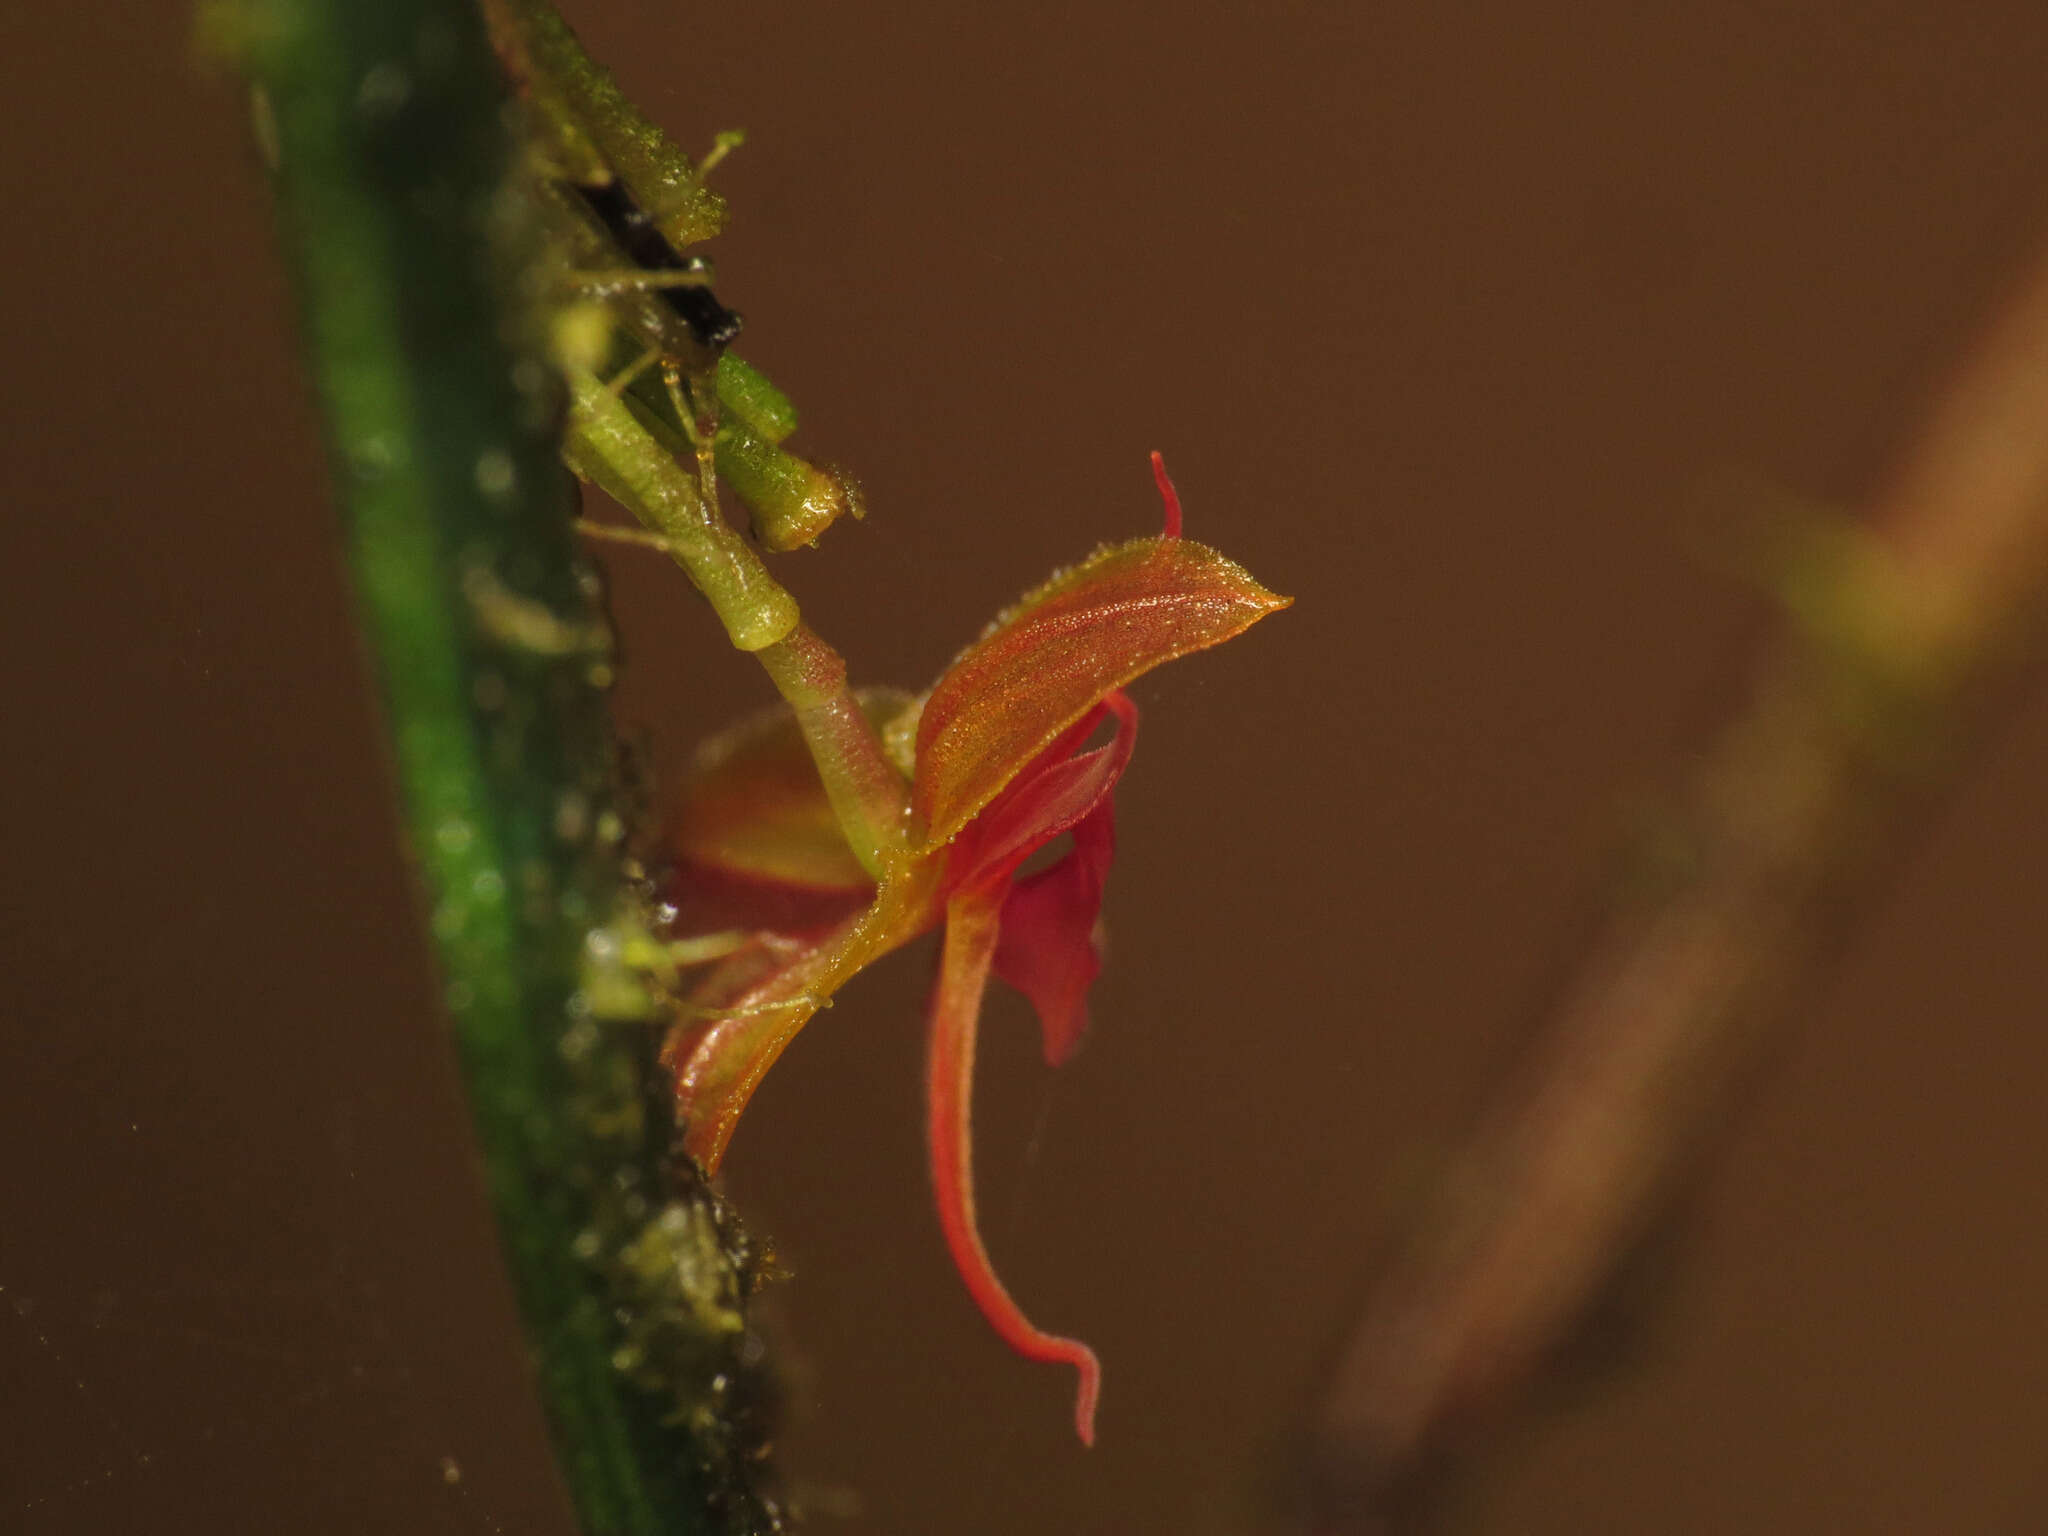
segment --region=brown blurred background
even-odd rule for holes
[[[983,1224],[1006,1277],[1035,1318],[1093,1341],[1108,1370],[1099,1449],[1072,1444],[1065,1373],[1015,1362],[973,1314],[935,1230],[918,1139],[922,948],[859,980],[772,1074],[733,1150],[728,1187],[798,1276],[772,1299],[792,1392],[785,1467],[829,1533],[1277,1530],[1292,1435],[1397,1216],[1472,1115],[1579,934],[1615,833],[1702,740],[1767,612],[1726,565],[1751,509],[1700,491],[1730,473],[1845,506],[1867,494],[1980,317],[2048,228],[2048,11],[2022,4],[866,6],[579,0],[571,19],[687,146],[741,126],[720,294],[751,318],[743,347],[806,411],[799,447],[858,472],[874,512],[783,567],[813,620],[870,680],[922,685],[1004,600],[1100,539],[1154,526],[1145,450],[1164,449],[1201,536],[1300,602],[1244,641],[1146,680],[1090,1046],[1054,1079],[1014,998],[993,1005],[979,1090]],[[0,1149],[0,1532],[560,1533],[569,1529],[547,1474],[412,914],[265,200],[234,87],[191,64],[184,0],[97,4],[0,18],[7,109],[5,317],[6,977]],[[1745,1103],[1615,1361],[1489,1457],[1454,1507],[1474,1532],[2048,1530],[2048,1029],[2048,690],[2021,690]],[[664,564],[611,560],[629,663],[619,711],[665,762],[767,692]]]

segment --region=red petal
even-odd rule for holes
[[[1143,539],[1101,551],[1031,594],[958,659],[935,686],[922,711],[916,746],[912,799],[931,844],[949,842],[1064,731],[1108,693],[1158,664],[1228,639],[1286,603],[1217,551],[1184,539]]]
[[[943,956],[930,1007],[927,1067],[929,1149],[939,1217],[950,1251],[971,1297],[1001,1338],[1026,1359],[1074,1365],[1080,1376],[1075,1409],[1076,1430],[1084,1444],[1092,1445],[1094,1413],[1100,1385],[1100,1365],[1092,1350],[1080,1341],[1046,1333],[1032,1324],[1003,1286],[979,1235],[973,1196],[971,1094],[978,1016],[996,942],[1001,881],[963,891],[948,902]]]
[[[1092,726],[1100,714],[1113,714],[1117,732],[1104,748],[1064,762],[1050,762],[1051,751],[987,808],[963,837],[958,858],[973,864],[961,883],[995,875],[1065,831],[1073,831],[1074,848],[1054,865],[1016,883],[1005,900],[995,973],[1030,999],[1040,1020],[1047,1063],[1057,1066],[1067,1058],[1086,1029],[1086,992],[1102,966],[1094,939],[1103,889],[1115,846],[1111,791],[1127,765],[1136,741],[1137,709],[1125,695],[1115,691],[1081,725]],[[1053,751],[1070,750],[1082,737],[1078,726],[1056,741]]]
[[[1088,1028],[1087,995],[1103,964],[1095,938],[1104,888],[1114,849],[1113,803],[1107,799],[1073,828],[1074,848],[1054,865],[1014,884],[1004,903],[994,965],[995,975],[1030,999],[1041,1023],[1045,1057],[1050,1066],[1064,1063]]]

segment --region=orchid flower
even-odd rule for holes
[[[991,972],[1025,995],[1038,1013],[1048,1063],[1063,1062],[1086,1029],[1086,994],[1101,965],[1094,937],[1114,844],[1112,792],[1132,756],[1138,712],[1121,688],[1157,664],[1227,640],[1286,603],[1221,554],[1180,537],[1180,505],[1157,453],[1152,465],[1166,510],[1164,534],[1104,548],[1026,596],[958,657],[923,699],[867,692],[858,701],[908,785],[909,824],[871,870],[842,830],[847,817],[812,758],[817,741],[787,709],[742,725],[707,746],[678,818],[678,888],[683,932],[701,918],[728,930],[726,952],[692,992],[663,1057],[674,1074],[686,1150],[709,1170],[716,1169],[747,1099],[795,1032],[862,966],[942,923],[945,937],[927,1019],[928,1146],[941,1226],[970,1295],[1000,1336],[1023,1356],[1077,1369],[1076,1430],[1091,1445],[1101,1369],[1087,1344],[1036,1328],[1001,1283],[978,1232],[972,1183],[971,1088],[980,1004]],[[1045,869],[1019,877],[1025,861],[1064,835],[1072,845]],[[1107,742],[1081,751],[1105,723]]]

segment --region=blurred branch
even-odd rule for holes
[[[731,1536],[781,1528],[775,1508],[755,1489],[763,1447],[744,1312],[756,1264],[736,1226],[683,1158],[671,1156],[670,1092],[653,1061],[653,1005],[628,959],[642,939],[604,698],[611,674],[609,634],[570,533],[575,494],[557,456],[563,392],[535,338],[545,321],[522,303],[534,210],[510,166],[505,87],[471,0],[240,0],[209,12],[208,30],[245,68],[298,283],[306,341],[326,421],[360,617],[376,661],[399,789],[499,1230],[565,1481],[587,1536]]]
[[[1757,659],[1742,710],[1705,751],[1670,820],[1647,840],[1637,869],[1518,1066],[1376,1286],[1340,1355],[1312,1435],[1320,1527],[1353,1530],[1387,1513],[1527,1386],[1645,1236],[1683,1174],[1698,1162],[1738,1079],[1898,837],[1912,808],[1943,778],[1999,664],[2031,628],[2048,583],[2048,260],[2030,274],[1953,382],[1899,473],[1863,523],[1788,540],[1777,572],[1791,619]]]

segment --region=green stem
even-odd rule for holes
[[[787,638],[758,652],[762,663],[795,715],[842,830],[861,865],[879,881],[892,854],[903,846],[908,812],[906,781],[887,756],[878,733],[849,686],[845,664],[839,653],[801,623]]]
[[[624,881],[605,700],[610,661],[569,528],[573,498],[550,432],[557,386],[535,349],[520,350],[507,235],[522,225],[525,204],[507,188],[503,87],[470,0],[249,0],[210,19],[242,55],[274,156],[281,223],[296,264],[306,337],[333,448],[350,565],[389,720],[394,761],[490,1192],[568,1492],[588,1536],[729,1536],[775,1528],[777,1517],[751,1486],[761,1439],[746,1408],[743,1304],[753,1267],[735,1228],[687,1167],[670,1167],[666,1083],[651,1059],[650,1001],[617,960],[639,929]]]

